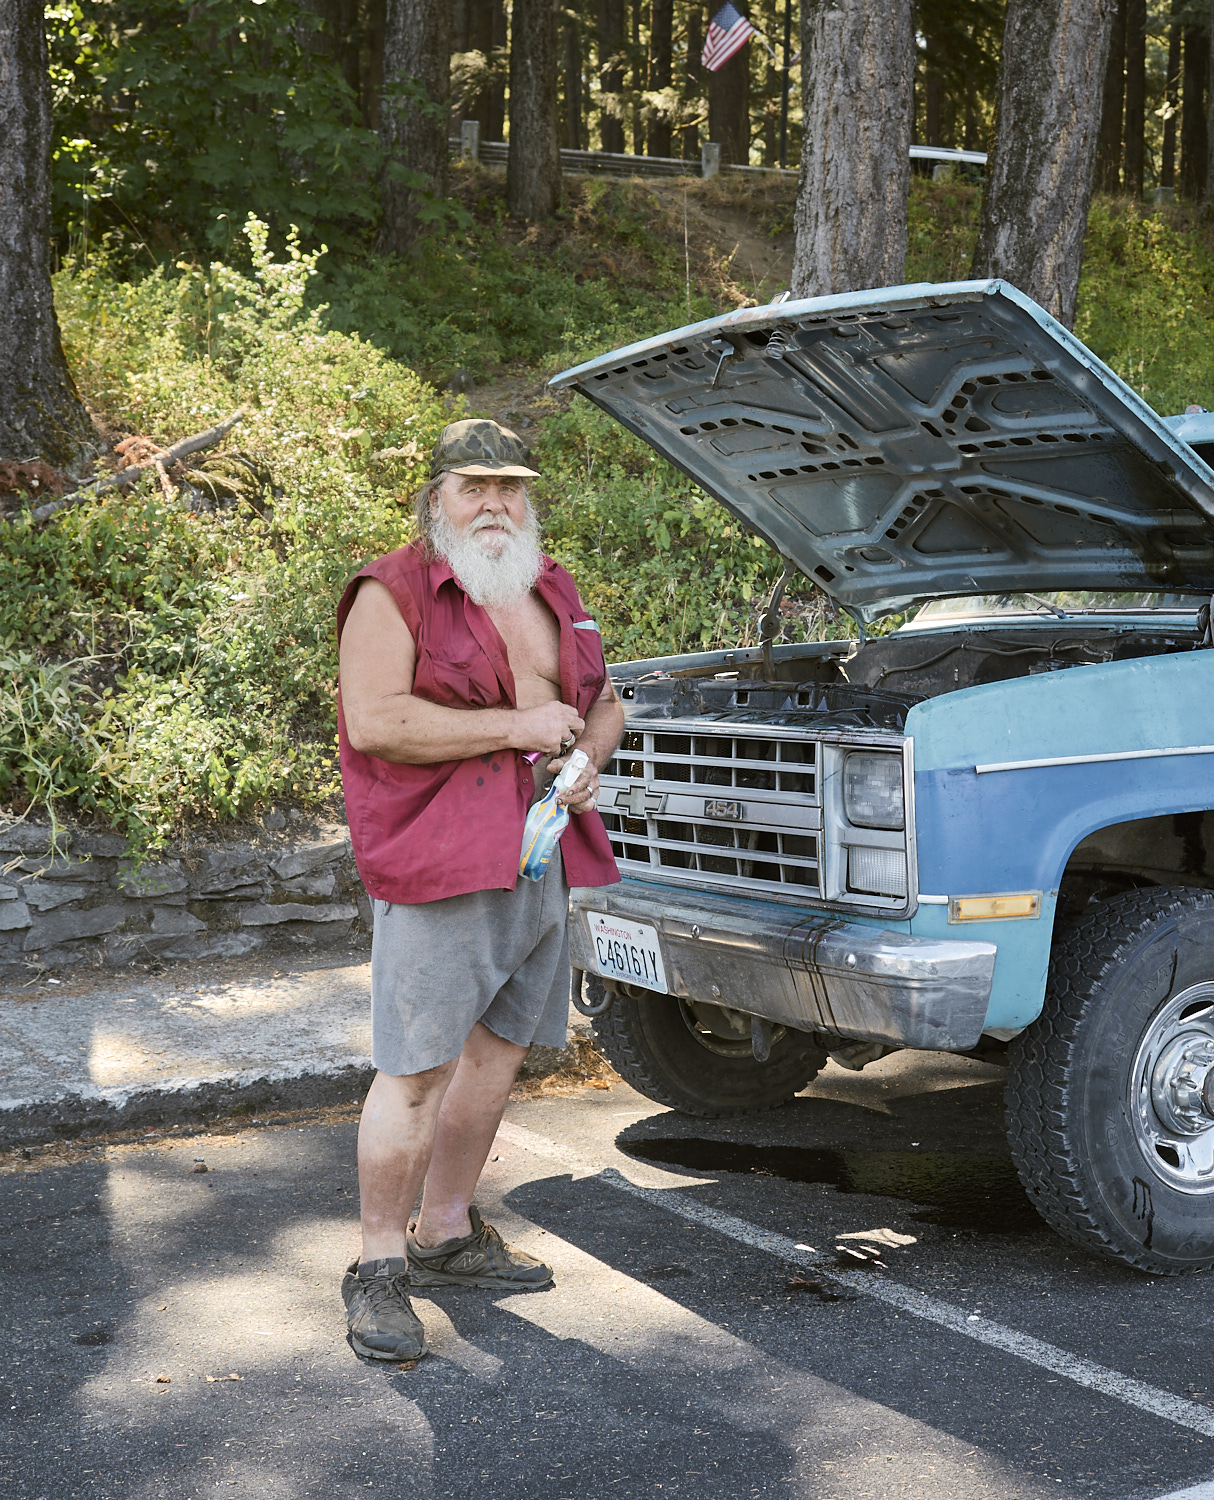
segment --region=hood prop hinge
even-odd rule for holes
[[[780,607],[786,588],[796,570],[790,564],[786,564],[759,616],[759,644],[762,652],[765,681],[774,681],[774,670],[772,656],[772,647],[781,630]]]
[[[724,372],[730,362],[737,358],[738,352],[734,345],[725,339],[714,339],[709,346],[710,353],[718,356],[718,362],[709,389],[711,391],[716,390]]]
[[[859,646],[862,647],[866,644],[867,638],[867,633],[865,624],[861,616],[857,611],[845,604],[840,604],[840,607],[850,616],[857,626],[859,639]]]

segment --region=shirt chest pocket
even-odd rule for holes
[[[607,677],[600,633],[595,621],[573,621],[573,633],[576,649],[576,661],[578,701],[576,706],[580,715],[584,716],[586,710],[601,696]]]
[[[414,683],[414,693],[440,705],[461,708],[480,708],[498,706],[503,700],[502,690],[496,674],[484,653],[476,649],[464,654],[446,654],[423,648],[418,658]]]

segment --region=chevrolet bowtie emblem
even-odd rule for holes
[[[647,789],[645,783],[632,783],[626,794],[618,795],[616,806],[626,808],[632,817],[639,818],[659,812],[664,801],[664,795]]]

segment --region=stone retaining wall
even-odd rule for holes
[[[288,950],[346,943],[364,944],[370,932],[371,908],[356,871],[346,829],[341,825],[315,825],[288,833],[249,829],[240,842],[175,844],[137,867],[125,856],[122,839],[108,833],[62,832],[53,858],[47,827],[16,822],[0,828],[0,982],[48,969],[88,963],[116,967],[151,959],[180,960],[237,956],[280,945]]]

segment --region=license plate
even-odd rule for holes
[[[595,970],[601,975],[641,986],[662,993],[669,993],[661,950],[656,929],[648,925],[588,910],[587,915]]]

